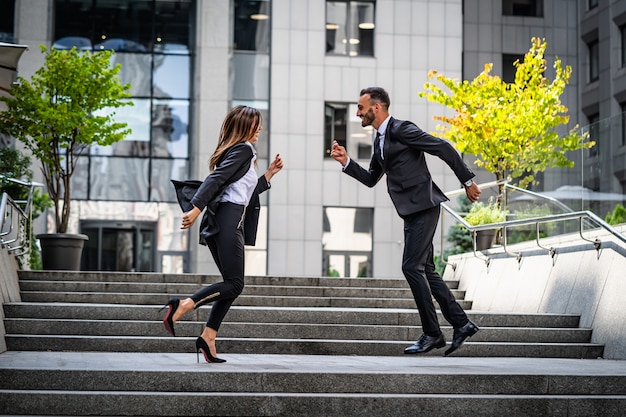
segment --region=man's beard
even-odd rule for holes
[[[361,116],[362,123],[362,127],[366,127],[371,125],[375,117],[371,109],[369,109],[367,113]]]

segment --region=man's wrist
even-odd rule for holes
[[[464,184],[462,184],[466,187],[470,187],[474,182],[473,179],[469,179],[468,181],[464,182]]]

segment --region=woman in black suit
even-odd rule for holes
[[[165,328],[174,337],[174,325],[184,314],[212,301],[212,308],[203,332],[196,340],[196,352],[202,352],[207,362],[221,363],[226,361],[217,357],[215,341],[220,325],[233,302],[244,289],[244,244],[254,244],[258,222],[259,199],[257,195],[270,188],[270,179],[284,167],[280,155],[276,156],[263,176],[257,178],[255,170],[256,152],[252,144],[258,140],[258,135],[262,128],[261,114],[258,110],[247,106],[236,106],[229,112],[222,125],[217,146],[210,160],[211,173],[202,183],[196,182],[178,183],[177,194],[189,196],[188,209],[182,216],[182,229],[189,229],[206,207],[200,228],[200,243],[208,246],[224,281],[207,286],[184,300],[172,299],[166,304],[168,311],[163,321]]]

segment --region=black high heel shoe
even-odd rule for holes
[[[166,315],[163,320],[164,327],[172,336],[176,336],[174,330],[173,315],[177,310],[179,306],[180,300],[178,299],[170,299],[166,305],[162,307],[159,311],[163,310],[164,308],[169,307],[168,311]]]
[[[199,363],[199,352],[202,351],[205,359],[207,363],[223,363],[227,361],[221,358],[213,357],[211,353],[208,345],[202,337],[198,337],[196,340],[197,363]]]

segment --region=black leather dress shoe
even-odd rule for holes
[[[429,336],[423,333],[416,343],[404,349],[404,354],[412,354],[425,353],[435,348],[441,348],[446,346],[446,342],[442,333],[438,336]]]
[[[462,327],[454,330],[453,336],[453,340],[449,349],[445,351],[445,355],[447,356],[455,351],[464,343],[466,339],[472,336],[478,332],[479,328],[475,324],[468,320],[468,323]]]

